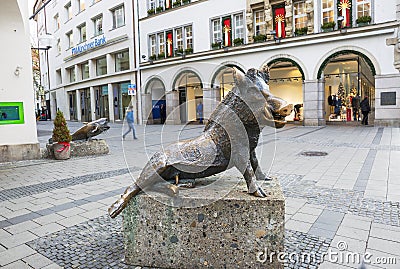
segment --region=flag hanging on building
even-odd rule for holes
[[[165,9],[168,9],[172,7],[172,5],[171,0],[165,0]]]
[[[280,38],[285,38],[286,34],[285,33],[285,8],[283,7],[279,7],[281,8],[276,8],[274,11],[275,14],[274,15],[275,26],[276,36]]]
[[[166,31],[166,37],[167,37],[166,41],[167,51],[167,55],[168,57],[172,57],[173,55],[173,35],[172,31],[168,31],[167,33]]]
[[[224,45],[225,47],[233,45],[232,44],[231,27],[231,17],[225,17],[227,18],[223,18],[222,25],[223,23],[223,39]]]
[[[338,4],[338,8],[340,16],[343,16],[343,19],[341,27],[350,27],[351,25],[351,1],[347,0],[339,0]]]

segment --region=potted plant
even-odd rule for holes
[[[368,25],[371,21],[371,16],[362,16],[356,19],[356,21],[357,25],[359,26],[363,26]]]
[[[262,42],[266,41],[266,37],[267,39],[266,35],[261,34],[257,34],[259,35],[253,36],[253,39],[255,43]]]
[[[174,2],[173,3],[173,7],[177,7],[181,6],[181,2],[182,1],[178,0]]]
[[[234,46],[239,46],[244,44],[244,39],[242,38],[237,38],[233,40]]]
[[[54,126],[52,138],[53,142],[53,147],[54,155],[55,159],[61,160],[65,160],[70,158],[70,143],[72,139],[66,121],[62,112],[61,111],[57,111],[56,117],[54,121]]]
[[[299,36],[306,35],[308,30],[308,27],[303,27],[301,28],[296,28],[294,34],[296,35],[294,36]]]
[[[165,53],[159,53],[157,57],[157,59],[164,59],[165,57]]]
[[[187,4],[190,3],[190,0],[183,0],[183,4]]]
[[[155,14],[155,9],[153,8],[148,10],[147,11],[148,15],[152,15]]]
[[[193,48],[186,48],[185,50],[185,54],[189,54],[193,53]]]
[[[150,56],[149,59],[152,60],[156,60],[157,59],[157,55],[154,54]]]
[[[220,43],[216,42],[214,43],[212,43],[211,46],[213,50],[220,49],[221,47],[220,48]]]
[[[160,6],[156,8],[157,13],[163,12],[163,8],[164,7]]]
[[[335,22],[333,21],[331,22],[327,22],[321,25],[321,27],[324,32],[328,32],[333,31],[335,26]]]

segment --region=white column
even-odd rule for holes
[[[304,126],[321,126],[326,124],[326,121],[324,115],[325,110],[324,109],[325,95],[324,88],[324,80],[305,80],[303,83],[303,91],[304,105],[303,109],[304,117]]]
[[[82,121],[82,116],[81,99],[81,92],[78,90],[76,90],[76,100],[77,108],[76,106],[77,110],[77,119],[78,121]]]
[[[89,90],[90,90],[90,99],[91,113],[91,117],[92,121],[96,120],[96,100],[95,91],[93,86],[91,86]]]
[[[221,91],[219,87],[217,88],[203,88],[203,115],[205,120],[208,120],[210,116],[220,102],[221,100]]]
[[[82,73],[79,65],[75,65],[75,81],[81,81],[82,79]]]
[[[115,119],[114,114],[114,100],[113,88],[111,83],[109,83],[108,86],[108,92],[109,110],[109,120],[110,122],[114,122]]]
[[[111,54],[107,54],[106,56],[107,64],[107,74],[111,74],[115,73],[115,62]]]
[[[179,96],[179,91],[170,91],[166,93],[166,114],[167,119],[166,120],[166,124],[170,124],[171,125],[176,124],[180,124],[181,123],[180,118]]]
[[[94,78],[96,75],[96,70],[95,61],[91,59],[88,61],[89,69],[89,76],[90,78]]]
[[[152,111],[152,98],[151,93],[143,93],[142,96],[142,102],[143,120],[143,124],[153,124]]]

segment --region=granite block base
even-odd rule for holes
[[[109,148],[105,140],[101,139],[91,139],[93,140],[85,141],[74,141],[70,142],[70,149],[71,151],[70,156],[73,157],[79,157],[95,155],[99,155],[108,154],[109,152]],[[54,159],[54,154],[53,145],[55,144],[47,144],[45,149],[43,149],[42,154],[42,158],[50,158]]]
[[[131,265],[158,268],[283,268],[283,263],[279,262],[276,256],[270,261],[265,254],[284,252],[284,213],[285,203],[281,187],[277,179],[261,183],[268,196],[267,198],[258,198],[247,194],[247,188],[243,180],[231,179],[217,180],[215,187],[215,192],[206,187],[206,193],[196,190],[196,195],[190,195],[191,189],[181,189],[179,196],[173,199],[163,194],[147,192],[140,194],[131,200],[123,212],[123,228],[125,252],[125,262]],[[227,190],[225,195],[221,197],[221,190]],[[196,185],[203,179],[197,179]],[[188,207],[191,205],[204,205],[200,206]],[[170,204],[180,206],[175,207]]]

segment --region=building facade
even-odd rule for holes
[[[35,159],[40,157],[40,146],[38,142],[35,117],[34,93],[32,83],[32,64],[31,55],[28,5],[27,1],[21,0],[6,0],[1,2],[0,17],[0,31],[2,35],[3,42],[0,43],[0,49],[4,52],[0,66],[0,76],[1,80],[0,99],[0,162],[16,161],[27,159]]]
[[[118,121],[123,120],[127,107],[131,104],[137,109],[140,105],[140,99],[136,98],[137,70],[137,59],[135,34],[135,11],[134,2],[125,0],[116,1],[96,0],[65,0],[61,1],[52,1],[37,15],[39,44],[41,39],[52,36],[52,46],[47,50],[40,50],[40,56],[42,81],[48,100],[49,113],[54,116],[57,109],[63,111],[66,119],[87,122],[104,117],[112,121]],[[41,6],[40,0],[36,2],[35,11]]]
[[[105,0],[64,0],[51,2],[46,9],[46,19],[41,24],[46,26],[39,35],[50,33],[55,37],[56,45],[47,51],[49,67],[48,76],[42,70],[43,82],[49,77],[46,87],[53,114],[57,108],[63,110],[69,120],[87,121],[100,117],[106,117],[113,121],[122,120],[127,105],[132,101],[136,109],[139,123],[158,123],[177,124],[200,121],[202,117],[207,118],[218,103],[233,86],[233,68],[243,71],[268,65],[271,71],[270,89],[273,94],[283,98],[297,106],[299,114],[288,116],[287,120],[299,120],[305,125],[314,126],[323,125],[329,122],[352,122],[361,120],[358,102],[368,95],[372,111],[370,118],[377,125],[400,126],[400,77],[399,14],[400,0],[236,0],[232,1],[210,0],[146,0],[113,2]],[[128,96],[133,91],[136,96]]]
[[[330,121],[343,122],[359,121],[360,115],[356,101],[368,96],[372,111],[370,118],[377,125],[400,126],[400,81],[398,61],[398,51],[399,18],[395,11],[399,9],[399,1],[353,0],[265,0],[225,1],[211,0],[171,1],[141,0],[139,5],[140,51],[142,56],[140,65],[141,77],[143,118],[146,122],[158,124],[162,102],[166,105],[167,123],[184,123],[199,120],[198,104],[202,103],[205,118],[209,116],[215,106],[233,86],[232,67],[245,71],[250,68],[260,68],[266,65],[270,67],[271,73],[270,89],[272,93],[300,107],[300,114],[287,117],[288,121],[300,119],[304,125],[323,125]]]

